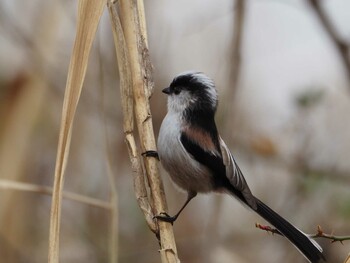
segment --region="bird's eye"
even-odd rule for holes
[[[180,87],[177,87],[177,86],[173,88],[173,91],[175,95],[178,95],[181,91]]]

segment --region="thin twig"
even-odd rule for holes
[[[278,230],[277,229],[267,225],[261,225],[260,223],[256,223],[255,226],[260,229],[273,234],[277,234],[283,236],[283,234]]]
[[[320,226],[317,227],[317,232],[313,234],[307,234],[308,237],[313,238],[321,238],[330,239],[331,241],[331,243],[338,242],[342,243],[343,245],[343,241],[350,240],[350,236],[338,236],[331,234],[324,233]],[[262,225],[258,223],[256,223],[255,226],[260,229],[273,234],[277,234],[283,236],[279,230],[270,226],[264,225]]]
[[[338,242],[342,243],[343,245],[343,241],[350,240],[350,236],[337,236],[332,234],[328,234],[324,233],[320,226],[318,226],[317,229],[317,233],[310,235],[309,236],[309,237],[314,238],[321,238],[330,239],[331,241],[331,243]]]

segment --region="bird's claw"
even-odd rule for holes
[[[176,216],[171,216],[165,212],[162,212],[158,215],[153,217],[159,220],[173,224],[174,222],[177,218]]]
[[[158,160],[159,160],[159,156],[157,151],[151,150],[149,150],[144,152],[143,151],[142,155],[148,157],[153,157],[157,159]]]

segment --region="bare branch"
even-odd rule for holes
[[[317,229],[317,233],[313,234],[314,235],[309,235],[309,237],[314,238],[321,238],[330,239],[331,241],[331,243],[338,242],[342,243],[343,245],[343,241],[350,240],[350,236],[337,236],[332,234],[328,234],[324,233],[320,226],[318,226]]]
[[[275,228],[272,227],[267,225],[261,225],[260,223],[256,223],[255,225],[257,229],[258,228],[265,231],[269,233],[276,234],[283,236],[281,232]]]
[[[324,28],[335,45],[340,56],[346,69],[349,83],[350,83],[350,69],[349,48],[349,44],[344,41],[340,39],[335,29],[326,13],[321,6],[321,1],[319,0],[308,0],[309,5],[312,7]]]
[[[311,238],[323,238],[331,240],[331,243],[338,242],[342,243],[343,245],[343,241],[350,240],[350,236],[338,236],[331,234],[324,233],[320,226],[317,227],[317,232],[313,234],[306,234]],[[258,223],[256,223],[255,226],[260,229],[270,233],[275,234],[281,235],[283,236],[277,229],[270,226],[264,225],[262,225]]]

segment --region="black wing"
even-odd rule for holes
[[[221,152],[223,157],[223,161],[225,165],[226,169],[226,176],[230,182],[233,187],[241,192],[247,202],[248,205],[255,210],[257,209],[256,199],[255,198],[252,194],[246,181],[240,169],[232,155],[230,151],[223,140],[220,138],[220,142]]]
[[[188,133],[182,132],[180,140],[185,150],[197,161],[209,169],[213,174],[213,182],[216,188],[225,188],[232,193],[242,201],[254,209],[256,209],[256,204],[254,196],[252,195],[240,169],[236,164],[229,150],[221,138],[219,142],[215,142],[209,143],[209,141],[213,141],[213,138],[208,134],[203,133],[199,136],[192,136]],[[208,148],[204,148],[199,145],[204,145]],[[219,145],[219,149],[214,145]],[[205,139],[206,143],[202,143]],[[201,143],[198,140],[200,137]]]

